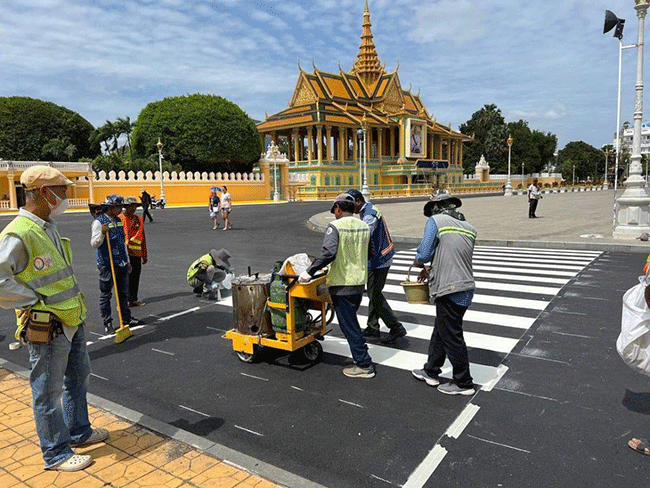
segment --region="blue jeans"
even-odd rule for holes
[[[78,327],[71,343],[62,333],[48,343],[28,343],[31,364],[30,383],[32,391],[34,418],[46,469],[57,465],[74,455],[69,443],[81,443],[90,437],[92,431],[89,420],[86,396],[90,373],[90,362],[86,347],[85,331],[83,323]]]
[[[100,273],[99,277],[100,293],[99,301],[100,313],[104,324],[112,320],[111,303],[110,304],[113,288],[113,281],[110,266],[106,267],[98,267]],[[115,270],[119,300],[121,311],[123,324],[128,325],[131,320],[131,314],[128,302],[129,298],[129,275],[127,266],[115,266]]]
[[[368,352],[368,348],[358,321],[357,314],[362,298],[362,294],[356,294],[354,295],[331,295],[333,305],[338,321],[341,330],[345,336],[350,347],[351,353],[354,361],[359,367],[366,368],[372,366],[372,360]]]

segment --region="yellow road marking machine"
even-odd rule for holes
[[[224,338],[232,340],[233,349],[242,361],[251,363],[261,346],[291,352],[300,351],[307,361],[315,363],[321,359],[323,350],[319,342],[328,331],[327,326],[333,318],[331,299],[325,282],[326,274],[318,274],[308,283],[300,283],[290,264],[286,262],[284,274],[244,276],[235,278],[232,283],[233,310],[235,327],[225,333]]]

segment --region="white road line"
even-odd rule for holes
[[[211,416],[207,414],[206,414],[188,407],[181,405],[178,406],[181,408],[192,412],[209,418]]]
[[[558,402],[558,400],[549,397],[541,396],[523,392],[505,388],[495,388],[496,390],[501,391],[518,394],[530,397],[542,399],[555,402]]]
[[[93,376],[102,380],[109,381],[108,378],[103,377],[94,373],[91,373],[91,376]]]
[[[341,399],[339,399],[340,402],[363,409],[364,407],[361,405],[351,402]]]
[[[492,380],[481,387],[481,391],[491,391],[505,374],[509,368],[503,364],[500,364],[497,369],[497,374]]]
[[[578,273],[571,271],[556,271],[543,269],[539,269],[526,266],[523,266],[519,268],[511,267],[507,267],[502,265],[498,266],[487,266],[476,263],[473,266],[473,270],[485,271],[489,271],[512,274],[522,276],[527,276],[530,281],[535,281],[535,276],[542,276],[565,277],[572,278]],[[408,271],[409,266],[404,266],[393,264],[390,269],[394,271]],[[585,268],[580,268],[581,270]]]
[[[385,483],[392,485],[396,484],[390,481],[377,476],[373,474],[370,475],[370,476]]]
[[[500,443],[481,438],[474,436],[468,434],[467,436],[474,439],[478,440],[495,445],[508,448],[511,449],[529,454],[530,454],[531,451],[515,447]]]
[[[304,391],[303,389],[295,386],[291,386],[291,388],[299,391]]]
[[[190,309],[168,316],[159,319],[159,321],[166,321],[179,316],[194,312],[201,309],[201,307],[195,307]]]
[[[95,343],[91,341],[87,341],[86,344],[88,346],[92,345],[93,344]]]
[[[474,247],[474,252],[487,252],[491,254],[502,254],[509,255],[514,254],[548,256],[553,256],[561,258],[566,256],[572,258],[574,257],[588,259],[594,259],[602,254],[602,251],[588,251],[578,250],[556,249],[527,248],[503,247],[479,246]],[[398,251],[397,254],[402,255],[409,255],[414,256],[418,248],[413,248],[409,250]]]
[[[93,331],[88,331],[89,334],[95,335],[101,337],[103,334],[98,333]]]
[[[508,297],[475,293],[473,298],[472,303],[477,303],[501,306],[515,308],[542,311],[548,306],[549,302],[546,301]],[[383,290],[389,293],[405,295],[404,291],[402,286],[386,284]]]
[[[223,329],[212,327],[206,326],[206,329],[214,330],[222,332],[227,332],[227,329]]]
[[[445,433],[448,437],[458,439],[460,435],[469,424],[476,414],[479,411],[480,407],[471,403],[468,403],[463,410],[455,420],[450,426]]]
[[[539,259],[527,258],[505,257],[495,257],[492,255],[487,255],[473,254],[473,264],[498,264],[500,263],[512,265],[530,266],[533,265],[549,267],[557,267],[561,269],[572,269],[576,268],[581,269],[590,264],[591,261],[564,261],[552,259]],[[395,257],[393,263],[400,264],[411,265],[414,259],[403,259],[399,257]]]
[[[264,435],[258,432],[236,425],[234,425],[235,428],[251,433],[258,436],[263,437]]]
[[[266,381],[268,382],[269,380],[264,378],[248,374],[244,373],[240,373],[241,375],[255,379],[262,380],[262,381]]]
[[[395,349],[368,343],[369,352],[375,364],[408,371],[415,369],[421,369],[423,364],[427,362],[427,354]],[[345,338],[339,338],[331,336],[325,336],[325,340],[321,343],[325,352],[327,353],[345,357],[351,357],[349,346]],[[497,368],[470,362],[470,370],[475,383],[482,385],[487,383],[497,375]],[[448,359],[443,366],[441,376],[451,378],[452,374],[452,367]]]
[[[494,273],[478,272],[474,269],[474,278],[490,279],[516,281],[542,283],[565,285],[571,280],[567,278],[557,278],[538,276],[512,275],[508,275],[503,273]]]
[[[440,463],[447,454],[447,450],[443,447],[437,444],[436,444],[422,462],[410,476],[402,488],[422,488],[431,476]]]
[[[168,351],[163,351],[158,349],[152,348],[151,350],[156,352],[172,356],[176,355],[174,354],[176,353],[166,352]]]
[[[594,337],[576,334],[566,333],[555,331],[552,332],[552,333],[561,335],[566,336],[581,338],[592,339],[594,339]]]

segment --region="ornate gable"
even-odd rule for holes
[[[303,105],[311,103],[317,100],[318,98],[305,74],[301,71],[300,76],[295,89],[293,97],[290,104],[291,107],[298,105]]]
[[[399,84],[399,81],[396,74],[390,81],[383,98],[383,102],[386,112],[391,113],[398,113],[401,109],[404,103],[404,99],[402,91]]]

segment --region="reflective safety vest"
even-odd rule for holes
[[[125,249],[125,236],[122,222],[119,218],[115,220],[102,213],[95,218],[103,225],[109,225],[108,233],[101,245],[97,249],[97,265],[101,267],[110,267],[110,263],[108,251],[108,245],[105,239],[110,238],[111,249],[114,263],[116,267],[122,263],[128,263],[129,259]]]
[[[119,217],[122,222],[125,235],[125,241],[128,253],[131,256],[147,257],[146,243],[142,244],[145,239],[144,226],[144,220],[139,216],[134,214],[132,218],[130,218],[123,214],[120,214]]]
[[[338,248],[335,260],[331,263],[326,282],[328,286],[357,286],[366,284],[368,275],[368,249],[370,237],[370,230],[367,224],[352,216],[345,216],[330,223],[337,229],[339,236]]]
[[[189,268],[187,274],[187,280],[189,285],[193,287],[197,286],[194,281],[195,276],[202,270],[205,270],[209,266],[213,264],[213,259],[210,253],[207,253],[192,263]]]
[[[61,238],[64,255],[62,255],[45,231],[35,222],[25,216],[17,216],[0,234],[0,239],[8,234],[15,236],[21,239],[28,253],[28,262],[26,268],[14,276],[16,281],[33,290],[40,300],[31,308],[34,310],[54,313],[63,324],[74,327],[82,323],[85,319],[87,310],[84,297],[79,288],[72,266],[72,254],[69,239]],[[16,310],[17,322],[16,339],[19,339],[22,327],[19,322],[20,310]]]

